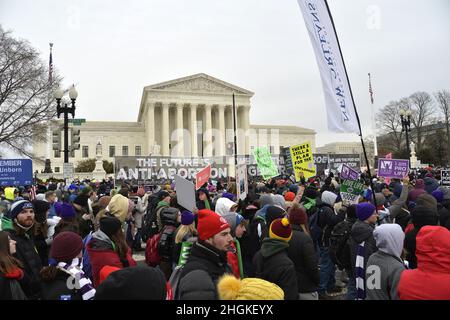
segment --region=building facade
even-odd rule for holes
[[[315,131],[294,126],[250,125],[249,118],[253,92],[201,73],[145,87],[143,90],[137,122],[88,121],[78,125],[70,124],[69,128],[80,129],[80,149],[75,151],[69,161],[75,164],[79,161],[94,158],[98,143],[101,144],[103,159],[113,162],[114,156],[141,156],[204,157],[234,155],[234,132],[233,111],[236,119],[237,153],[240,155],[249,154],[258,146],[268,146],[273,154],[279,154],[280,147],[294,145],[309,141],[315,153]],[[33,151],[37,159],[34,170],[43,171],[45,159],[50,159],[53,172],[62,172],[64,152],[52,150],[52,134],[61,130],[63,120],[53,120],[50,125],[47,143],[34,143]],[[235,100],[235,109],[233,109],[233,93]]]

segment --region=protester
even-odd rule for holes
[[[175,245],[173,251],[173,262],[177,264],[179,263],[181,249],[184,242],[188,242],[191,246],[197,239],[198,233],[195,227],[194,219],[194,215],[191,211],[184,210],[181,214],[181,226],[177,230],[175,236]]]
[[[203,209],[207,209],[214,210],[214,208],[212,205],[212,203],[209,192],[206,188],[200,188],[196,193],[196,206],[199,210]]]
[[[233,240],[227,253],[227,259],[228,263],[232,269],[233,273],[236,278],[244,278],[244,272],[242,262],[242,255],[239,240],[242,236],[246,230],[246,222],[242,216],[234,212],[230,212],[223,216],[230,226],[230,230]]]

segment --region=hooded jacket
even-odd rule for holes
[[[439,187],[439,184],[437,180],[433,178],[429,177],[425,177],[424,180],[424,188],[427,193],[430,194]]]
[[[356,255],[358,243],[365,242],[364,246],[365,248],[364,265],[365,269],[367,270],[366,266],[367,266],[368,259],[373,253],[377,251],[375,240],[373,236],[374,226],[359,220],[357,220],[352,227],[350,235],[350,244],[351,264],[351,268],[354,272],[356,261]]]
[[[380,277],[380,279],[375,279],[375,284],[378,280],[381,286],[380,288],[374,288],[370,286],[366,286],[366,300],[398,300],[397,288],[401,273],[406,270],[400,257],[403,249],[404,233],[400,226],[396,224],[383,224],[376,228],[373,233],[378,250],[370,256],[367,263],[366,276],[366,281],[370,283],[371,276]],[[376,274],[370,270],[370,266],[379,268],[380,272]]]
[[[217,287],[217,283],[220,277],[226,273],[232,273],[232,272],[227,263],[227,256],[226,252],[222,252],[202,241],[198,241],[192,246],[189,258],[181,272],[178,290],[180,296],[180,300],[218,300]]]
[[[256,277],[260,278],[273,283],[283,289],[285,296],[285,300],[298,300],[298,283],[294,264],[287,254],[288,243],[281,240],[266,238],[263,241],[260,251],[254,256],[253,263],[256,271],[255,272]]]
[[[106,265],[111,266],[122,268],[130,266],[136,266],[137,264],[133,258],[132,259],[131,251],[128,247],[128,251],[126,255],[126,261],[122,261],[119,256],[115,249],[115,245],[109,237],[105,233],[99,230],[94,233],[91,240],[87,245],[87,250],[92,268],[92,272],[94,287],[97,287],[99,284],[100,270]]]
[[[445,228],[438,226],[424,226],[419,232],[417,236],[417,247],[416,251],[417,261],[417,269],[411,270],[406,270],[402,273],[398,287],[398,295],[401,300],[450,300],[450,232]]]
[[[227,214],[231,211],[232,206],[236,205],[236,203],[227,198],[222,197],[218,199],[215,206],[215,212],[222,216],[226,215]]]
[[[28,279],[29,286],[23,288],[26,296],[30,299],[36,299],[40,298],[42,286],[40,275],[40,271],[42,267],[41,260],[36,250],[33,238],[27,233],[24,235],[18,235],[14,227],[13,221],[6,217],[2,217],[2,229],[9,233],[11,239],[16,241],[16,252],[13,256],[22,262],[25,275]]]

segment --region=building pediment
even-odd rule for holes
[[[145,91],[159,91],[182,92],[205,93],[215,93],[230,94],[234,92],[236,94],[253,96],[253,92],[247,90],[210,76],[203,73],[198,74],[165,82],[152,85],[145,87]]]

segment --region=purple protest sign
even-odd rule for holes
[[[353,180],[358,180],[359,178],[359,173],[350,167],[343,163],[340,176],[342,179]]]
[[[409,170],[409,160],[395,159],[390,159],[382,158],[378,160],[378,176],[383,177],[388,177],[393,178],[402,179],[408,174]]]

